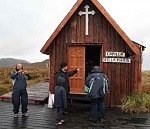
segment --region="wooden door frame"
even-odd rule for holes
[[[84,47],[83,46],[86,48],[86,46],[96,46],[101,47],[100,56],[101,60],[100,61],[100,66],[103,71],[104,66],[103,65],[103,59],[105,54],[104,53],[104,46],[101,44],[81,44],[73,43],[75,44],[69,43],[68,46],[67,51],[68,49],[68,53],[69,51],[69,47],[72,46],[78,46],[76,47],[80,46]],[[69,52],[68,54],[67,58],[68,56],[68,62],[69,62]],[[85,55],[86,53],[86,49],[85,50]],[[71,66],[68,66],[69,70],[70,68],[69,67]]]
[[[67,49],[68,50],[68,69],[71,69],[71,67],[69,61],[70,61],[70,55],[69,55],[70,53],[69,53],[70,50],[69,50],[69,48],[74,46],[74,47],[84,47],[85,48],[85,56],[86,56],[86,48],[87,46],[96,46],[102,48],[101,49],[99,54],[100,54],[100,64],[99,64],[102,70],[103,70],[103,57],[104,57],[104,48],[103,48],[103,45],[100,45],[100,44],[99,45],[95,45],[95,44],[80,45],[80,44],[78,45],[78,44],[69,44]],[[76,93],[76,94],[84,94],[84,92],[82,93],[71,92],[71,93]],[[84,73],[84,81],[86,78],[85,78],[85,73]],[[84,64],[84,70],[85,70],[85,64]],[[85,59],[85,61],[87,60]],[[86,58],[86,57],[83,57]],[[86,62],[83,62],[86,63]],[[85,72],[85,71],[84,72]]]

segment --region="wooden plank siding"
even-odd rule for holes
[[[63,28],[57,35],[51,44],[50,49],[50,90],[53,94],[54,90],[55,82],[55,73],[59,68],[60,63],[63,61],[68,61],[68,45],[72,44],[89,45],[102,45],[102,56],[105,57],[105,52],[108,51],[115,51],[127,53],[127,51],[126,47],[128,46],[126,42],[116,30],[112,25],[97,8],[92,2],[87,1],[83,1],[83,2],[79,7],[77,10],[68,21],[66,25]],[[102,69],[104,72],[108,77],[110,81],[110,93],[107,95],[106,100],[106,105],[109,106],[114,106],[120,104],[123,97],[132,93],[137,90],[141,83],[141,77],[142,53],[135,55],[131,55],[131,63],[129,64],[111,63],[102,63]],[[85,16],[79,16],[78,13],[80,11],[85,11],[84,7],[87,3],[90,7],[89,10],[95,10],[96,14],[93,16],[89,16],[89,34],[87,37],[85,34]],[[141,46],[136,45],[139,50]]]

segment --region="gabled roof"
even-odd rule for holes
[[[100,3],[96,0],[91,0],[91,1],[98,9],[104,16],[115,29],[126,42],[131,49],[135,54],[139,54],[140,52],[139,50],[135,45],[124,32],[119,26],[108,13]],[[76,11],[82,3],[85,0],[78,0],[71,10],[61,23],[59,25],[51,36],[47,41],[41,50],[42,53],[47,54],[46,52],[47,48],[48,48],[55,38],[63,28],[66,24],[68,21]]]

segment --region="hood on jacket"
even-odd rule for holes
[[[93,71],[92,69],[91,73],[103,73],[103,72],[100,68],[99,66],[94,66]]]
[[[57,82],[57,86],[64,86],[65,84],[65,79],[62,77],[58,77]]]

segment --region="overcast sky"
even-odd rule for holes
[[[40,50],[50,36],[62,20],[70,10],[74,4],[78,0],[0,0],[0,58],[9,58],[9,57],[13,58],[24,59],[31,62],[43,61],[49,57],[40,53]],[[143,69],[150,69],[150,13],[149,0],[98,0],[113,18],[125,32],[130,38],[130,39],[140,43],[147,47],[143,54],[144,60],[143,65]]]

